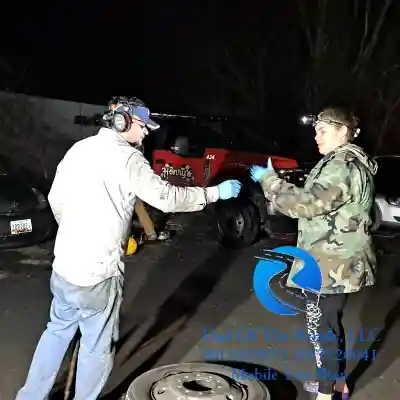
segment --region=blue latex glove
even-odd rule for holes
[[[219,191],[219,198],[222,200],[226,200],[232,198],[237,198],[240,192],[242,185],[239,181],[235,180],[227,180],[217,185],[217,187]]]
[[[263,167],[255,165],[254,165],[250,168],[250,172],[252,180],[255,182],[259,182],[259,181],[263,175],[267,172],[273,171],[274,170],[271,159],[269,158],[267,163],[267,167]]]

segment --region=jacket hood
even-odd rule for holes
[[[370,171],[372,175],[376,175],[378,169],[378,165],[376,161],[371,157],[367,154],[365,152],[362,148],[356,145],[349,143],[343,146],[342,146],[334,152],[336,154],[345,152],[349,152],[351,153],[358,158],[365,167]]]

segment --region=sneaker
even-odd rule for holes
[[[304,390],[310,393],[318,393],[319,384],[318,381],[314,381],[310,380],[311,381],[305,381],[303,385]]]
[[[163,241],[169,239],[171,237],[171,233],[168,231],[160,231],[158,236],[157,239],[158,240]]]
[[[305,381],[303,385],[304,390],[310,393],[318,393],[319,384],[318,381],[313,381],[309,380],[311,381]],[[349,394],[348,392],[344,392],[336,391],[336,389],[333,395],[333,400],[349,400]]]

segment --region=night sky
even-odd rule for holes
[[[86,7],[73,6],[71,0],[69,6],[58,6],[47,10],[47,14],[30,18],[26,16],[12,23],[12,33],[3,47],[6,51],[6,57],[19,74],[26,69],[24,80],[20,85],[20,91],[58,98],[95,103],[106,103],[111,95],[125,93],[143,98],[155,105],[167,105],[174,97],[173,93],[177,75],[188,51],[206,31],[202,14],[207,7],[196,7],[195,2],[180,1],[168,2],[148,0],[144,2],[130,1],[112,2],[108,1],[86,2]]]
[[[290,35],[291,14],[295,10],[284,11],[286,7],[266,4],[271,2],[231,1],[227,2],[175,0],[171,2],[148,0],[144,1],[112,1],[85,2],[86,7],[76,5],[84,2],[70,1],[44,9],[41,13],[38,8],[31,16],[25,15],[8,22],[9,26],[1,28],[8,39],[2,46],[4,57],[11,66],[18,82],[18,91],[51,97],[100,104],[106,103],[111,95],[125,93],[142,97],[155,106],[175,110],[190,104],[185,97],[193,97],[193,91],[185,93],[185,82],[182,78],[202,80],[208,72],[203,70],[205,64],[215,62],[215,52],[220,52],[225,43],[243,35],[243,39],[248,40],[248,35],[258,36],[264,34],[265,28],[275,19],[274,12],[286,18],[274,26],[277,34],[282,34],[282,26]],[[205,98],[212,96],[213,86],[209,85]]]
[[[374,139],[390,108],[389,124],[384,125],[386,130],[396,121],[397,106],[391,108],[400,93],[400,72],[398,55],[400,50],[400,2],[392,0],[342,0],[222,1],[210,0],[84,1],[71,1],[32,6],[28,9],[17,3],[13,12],[3,12],[0,64],[1,86],[12,91],[67,100],[105,105],[112,95],[138,96],[156,112],[253,115],[275,121],[275,128],[303,112],[314,112],[327,103],[352,107],[368,126],[370,138]],[[355,74],[351,72],[359,54],[366,54]],[[388,5],[377,35],[376,30],[384,6]],[[369,3],[368,30],[364,39],[366,10]],[[375,37],[376,41],[370,54],[366,51]],[[384,99],[378,100],[380,91]]]

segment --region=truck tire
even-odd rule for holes
[[[372,224],[370,229],[372,233],[373,233],[377,232],[381,224],[381,221],[382,217],[380,209],[377,203],[375,201],[374,204],[371,217],[372,217]]]
[[[217,216],[218,240],[225,247],[236,249],[248,247],[256,241],[260,233],[260,214],[255,204],[250,199],[232,199],[219,203],[216,210]]]
[[[168,218],[169,215],[160,210],[153,207],[149,205],[146,205],[146,208],[155,226],[156,230],[161,230],[165,229]]]
[[[168,214],[165,213],[145,203],[145,207],[147,212],[152,220],[156,230],[162,230],[165,228],[168,217]],[[141,229],[142,228],[139,220],[136,214],[137,213],[134,213],[132,223],[133,227],[137,229]]]
[[[223,400],[227,399],[248,400],[270,400],[271,396],[265,384],[254,376],[243,379],[240,375],[238,380],[234,379],[235,375],[235,370],[228,366],[213,364],[192,362],[192,363],[173,364],[159,367],[146,372],[135,379],[130,386],[125,396],[125,400],[175,400],[179,399],[194,400],[201,399],[208,400]]]

